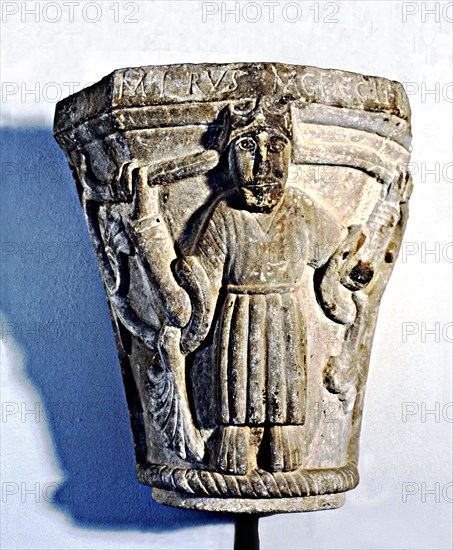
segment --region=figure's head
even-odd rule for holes
[[[238,199],[243,206],[249,209],[260,211],[270,211],[277,205],[283,196],[287,178],[291,152],[291,145],[289,139],[283,134],[269,127],[264,127],[237,135],[230,146],[229,155],[229,168]]]
[[[271,111],[258,102],[257,107],[245,115],[241,114],[233,118],[229,141],[228,163],[230,176],[234,186],[236,198],[241,207],[251,210],[264,212],[270,211],[279,203],[283,196],[291,158],[291,130],[289,116],[286,104],[281,111]]]

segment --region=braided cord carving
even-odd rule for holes
[[[301,469],[289,472],[268,472],[258,469],[246,475],[228,475],[201,469],[188,469],[152,464],[147,464],[139,466],[137,473],[138,480],[145,485],[151,485],[158,488],[180,492],[190,496],[228,498],[263,498],[304,497],[344,492],[353,489],[358,485],[359,477],[357,466],[351,463],[339,468],[314,469],[308,470]]]

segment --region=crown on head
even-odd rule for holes
[[[270,128],[280,132],[290,139],[292,136],[292,130],[290,112],[288,103],[264,97],[231,106],[229,110],[230,117],[230,123],[228,144],[238,135],[251,130],[268,129]]]

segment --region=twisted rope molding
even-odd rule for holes
[[[359,482],[359,473],[356,465],[352,463],[336,468],[315,469],[307,470],[301,469],[289,472],[268,472],[258,469],[247,475],[228,475],[206,470],[187,469],[147,463],[139,466],[137,470],[137,477],[140,483],[158,488],[180,492],[186,495],[202,497],[239,498],[264,498],[305,497],[344,492],[355,488]]]

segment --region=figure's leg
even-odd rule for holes
[[[304,457],[304,434],[302,425],[274,425],[269,427],[270,449],[270,455],[271,471],[290,471],[298,469],[302,465]]]
[[[224,473],[231,474],[245,475],[248,471],[249,467],[249,442],[250,428],[246,426],[221,425],[219,429],[215,461],[218,469]]]

